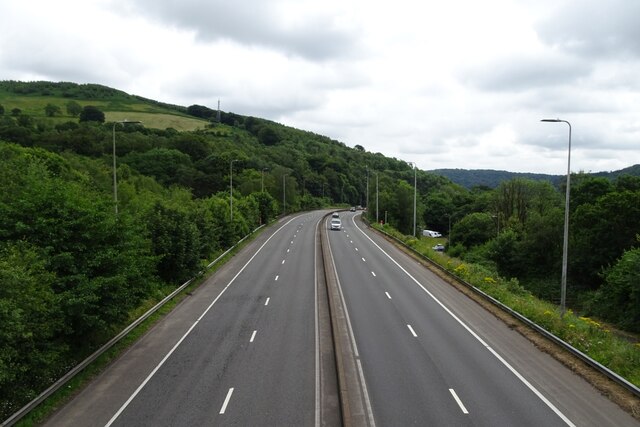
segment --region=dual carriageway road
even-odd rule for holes
[[[529,341],[375,233],[366,229],[353,213],[341,213],[343,228],[339,231],[323,231],[324,213],[320,211],[289,217],[269,227],[181,303],[70,402],[47,421],[47,426],[198,426],[202,425],[275,426],[330,426],[342,424],[320,245],[320,233],[326,233],[344,311],[348,313],[348,326],[358,364],[365,414],[362,425],[395,426],[422,425],[445,426],[639,426],[637,421],[601,395],[594,388],[551,357],[537,350]]]

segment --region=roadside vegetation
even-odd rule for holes
[[[105,86],[68,83],[0,81],[0,224],[0,420],[5,418],[33,398],[70,368],[115,334],[139,309],[158,300],[200,270],[202,266],[256,227],[284,213],[330,206],[368,206],[369,220],[382,222],[406,235],[413,231],[414,171],[410,164],[321,136],[258,118],[217,111],[198,105],[182,107],[137,97]],[[563,217],[563,184],[519,179],[504,181],[496,188],[459,186],[441,176],[417,170],[417,229],[437,230],[446,236],[446,254],[460,260],[451,263],[461,276],[478,276],[482,286],[511,292],[526,312],[532,301],[549,301],[539,316],[541,326],[557,324]],[[599,319],[631,333],[640,333],[640,252],[637,235],[640,231],[640,177],[624,174],[613,180],[577,173],[572,182],[568,302],[577,316],[568,341],[597,353],[608,335]],[[596,360],[623,359],[640,367],[636,353],[620,350]],[[118,215],[113,200],[113,135],[116,139]],[[638,372],[619,371],[638,381]],[[143,124],[114,124],[125,119]],[[585,332],[600,330],[602,337]]]

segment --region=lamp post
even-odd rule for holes
[[[379,189],[378,176],[378,172],[376,172],[376,223],[379,223]]]
[[[283,217],[286,213],[286,174],[284,174],[283,177]]]
[[[118,214],[118,202],[117,189],[116,154],[116,148],[115,129],[117,124],[121,124],[124,126],[127,124],[139,124],[143,122],[139,121],[130,121],[125,120],[121,121],[117,121],[113,123],[113,128],[112,132],[113,138],[113,178],[114,200],[115,211],[116,217]]]
[[[415,162],[410,162],[408,163],[413,164],[414,174],[414,189],[413,210],[413,236],[416,237],[416,221],[417,189],[417,166]]]
[[[369,172],[368,165],[366,165],[366,203],[365,205],[368,213],[369,203]]]
[[[234,221],[233,220],[233,163],[239,161],[236,159],[234,159],[230,161],[230,222]]]
[[[266,168],[263,168],[261,171],[261,192],[264,192],[264,172],[270,169]]]
[[[566,184],[565,207],[564,229],[563,244],[562,274],[561,281],[561,317],[564,316],[566,309],[566,289],[567,273],[568,251],[568,239],[569,217],[570,193],[570,170],[571,148],[571,136],[572,130],[571,125],[568,121],[559,119],[542,119],[541,122],[551,122],[555,123],[560,122],[566,123],[569,127],[568,151],[567,170]]]

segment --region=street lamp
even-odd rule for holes
[[[261,192],[264,192],[264,172],[270,169],[268,168],[263,168],[261,171]]]
[[[566,123],[569,127],[568,153],[566,185],[565,208],[564,228],[563,247],[562,272],[561,283],[561,316],[564,316],[566,309],[566,290],[567,272],[568,250],[568,239],[569,217],[570,191],[570,170],[571,148],[571,136],[572,130],[571,125],[568,121],[559,119],[542,119],[541,122],[551,122],[555,123],[560,122]]]
[[[127,124],[139,124],[143,122],[139,121],[132,121],[125,120],[121,121],[117,121],[113,123],[113,128],[112,132],[113,138],[113,179],[114,199],[115,211],[116,217],[118,214],[118,203],[117,188],[116,155],[116,149],[115,130],[116,124],[121,124],[124,126]]]
[[[413,211],[413,236],[416,237],[416,220],[417,188],[417,166],[415,162],[410,162],[408,163],[413,164],[414,172],[414,190]]]
[[[230,222],[234,221],[233,220],[233,167],[232,169],[233,163],[238,161],[238,159],[234,159],[230,161]]]
[[[283,177],[283,217],[286,213],[286,174],[284,174]]]
[[[378,172],[376,172],[376,223],[380,224],[379,223],[379,187],[378,176]]]

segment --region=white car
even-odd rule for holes
[[[341,220],[338,218],[332,218],[330,226],[331,231],[332,230],[340,230],[341,228]]]

